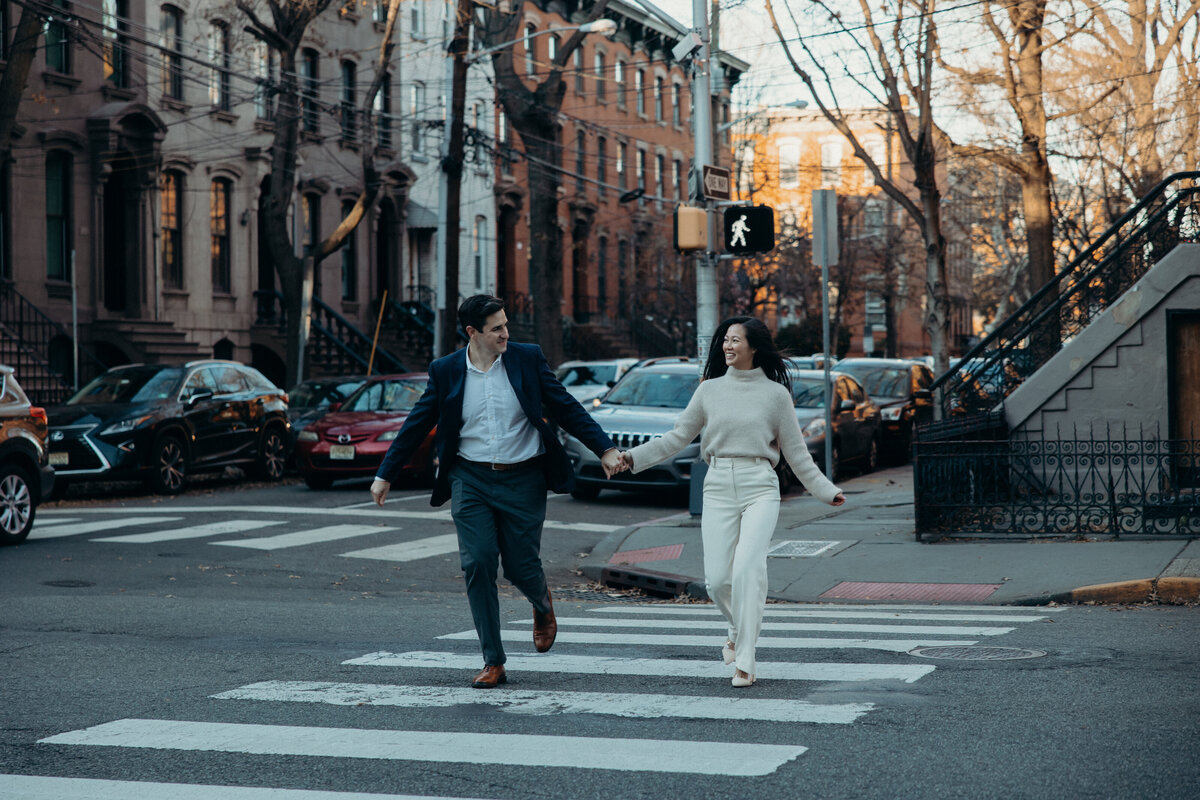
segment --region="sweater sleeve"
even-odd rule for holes
[[[697,388],[686,408],[677,419],[673,429],[662,436],[651,440],[628,451],[634,460],[633,473],[639,473],[664,461],[680,451],[694,440],[704,427],[705,419],[702,397],[704,386],[702,382]]]
[[[779,427],[777,433],[780,449],[797,478],[814,497],[827,504],[831,503],[841,490],[824,475],[813,460],[809,451],[789,397],[782,399],[776,411]]]

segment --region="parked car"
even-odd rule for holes
[[[368,378],[364,375],[307,379],[288,392],[288,415],[291,426],[293,445],[299,433],[324,415],[338,409]]]
[[[33,525],[37,507],[52,491],[56,473],[49,463],[47,412],[44,408],[32,405],[19,384],[11,367],[0,364],[0,545],[14,545],[24,541]]]
[[[115,367],[91,381],[63,404],[49,409],[51,461],[59,481],[70,483],[99,480],[142,479],[157,493],[177,494],[191,475],[235,465],[249,468],[257,478],[276,481],[283,477],[289,434],[287,395],[255,369],[232,360],[202,360],[179,365],[138,364]]]
[[[879,406],[882,419],[882,432],[881,445],[886,458],[903,463],[911,457],[914,426],[933,421],[933,403],[930,389],[933,379],[932,371],[921,362],[907,359],[855,358],[839,362],[837,369],[857,379],[867,393]]]
[[[840,371],[841,362],[838,370],[830,373],[834,388],[834,399],[832,405],[832,480],[842,473],[846,464],[853,463],[865,472],[874,471],[878,466],[881,419],[880,410],[857,381],[850,375]],[[825,375],[823,370],[795,370],[790,374],[797,417],[811,455],[823,472],[825,464],[825,448],[827,440],[825,418]]]
[[[631,368],[639,362],[637,358],[618,358],[603,360],[581,361],[570,361],[562,363],[555,372],[557,378],[572,396],[585,405],[595,398],[603,395]]]
[[[328,489],[336,480],[348,478],[367,478],[375,475],[388,449],[426,388],[428,381],[427,373],[411,373],[370,377],[337,410],[327,414],[299,433],[294,457],[296,466],[307,485],[316,490]],[[407,475],[432,479],[436,468],[433,444],[434,430],[426,438],[404,470]]]

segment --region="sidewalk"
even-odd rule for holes
[[[1063,540],[993,539],[918,542],[915,537],[911,466],[902,466],[839,481],[848,501],[840,509],[822,504],[798,488],[785,495],[768,562],[768,598],[793,602],[834,602],[1029,604],[1093,602],[1104,603],[1190,603],[1200,601],[1200,540],[1174,539]],[[608,535],[580,565],[586,577],[615,586],[635,586],[652,592],[705,598],[699,518],[683,512]]]

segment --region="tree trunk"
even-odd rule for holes
[[[453,57],[447,153],[441,164],[446,183],[446,201],[444,269],[445,298],[438,298],[443,310],[441,321],[441,356],[457,349],[458,337],[457,313],[459,292],[461,227],[461,184],[463,169],[465,100],[468,66],[465,56],[468,44],[473,8],[473,0],[458,0],[454,31],[450,49]]]
[[[12,138],[21,99],[26,87],[31,65],[38,48],[38,38],[41,34],[44,18],[29,5],[25,5],[8,51],[6,64],[0,80],[0,164],[8,164],[12,147]]]
[[[540,130],[520,131],[526,145],[530,202],[530,242],[529,280],[533,299],[535,335],[550,364],[555,366],[563,360],[562,302],[563,298],[563,237],[559,221],[558,194],[561,181],[557,171],[542,164],[558,164],[561,157],[558,126],[551,125]]]

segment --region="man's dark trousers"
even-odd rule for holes
[[[552,610],[545,576],[540,559],[540,544],[547,503],[547,488],[542,466],[538,461],[509,470],[497,471],[487,466],[459,460],[450,471],[452,514],[458,536],[461,564],[466,584],[469,604],[486,665],[504,665],[506,658],[501,639],[499,605],[496,582],[499,562],[503,563],[505,577],[527,598],[538,612],[547,613]]]

